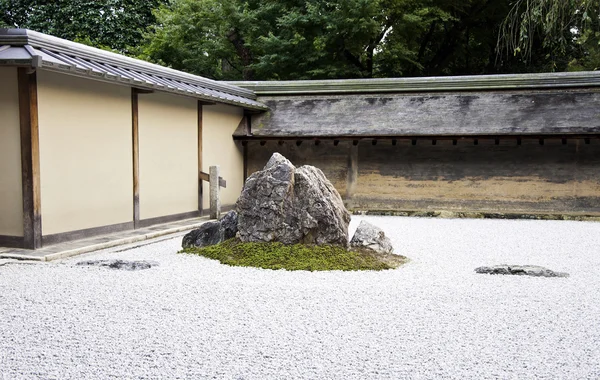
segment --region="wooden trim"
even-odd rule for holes
[[[40,190],[39,134],[38,115],[37,82],[36,72],[29,72],[27,68],[18,68],[18,89],[20,124],[22,179],[23,207],[23,246],[28,249],[36,249],[42,247],[41,195]]]
[[[442,135],[397,135],[393,136],[377,135],[336,135],[300,136],[233,136],[234,141],[241,141],[243,145],[249,141],[257,142],[268,141],[296,141],[298,146],[300,141],[306,141],[322,140],[329,141],[334,140],[345,141],[374,140],[372,139],[385,140],[449,140],[488,139],[513,140],[524,139],[539,140],[540,138],[549,139],[600,139],[600,133],[594,132],[587,134],[567,134],[563,133],[555,134],[533,134],[529,135],[525,134],[497,135],[499,134],[483,135],[458,135],[454,134]]]
[[[98,227],[91,228],[60,233],[48,235],[44,235],[42,238],[43,246],[52,245],[75,240],[84,239],[96,236],[131,230],[135,227],[133,222],[126,222],[117,224]]]
[[[245,183],[248,177],[248,146],[247,141],[246,143],[242,143],[243,157],[243,181],[245,185]]]
[[[133,218],[134,228],[139,228],[140,216],[139,184],[139,107],[138,98],[139,90],[132,87],[131,95],[132,117],[132,151],[133,173]]]
[[[4,235],[0,235],[0,246],[2,247],[15,248],[24,248],[24,238],[22,237]]]
[[[235,204],[231,204],[229,205],[221,206],[221,214],[223,214],[233,210],[235,210]],[[209,210],[205,210],[205,212],[201,215],[199,216],[210,216],[210,214]]]
[[[210,175],[207,173],[201,171],[199,174],[199,178],[201,182],[202,181],[210,182]],[[228,187],[225,185],[227,184],[226,180],[219,176],[218,181],[219,179],[219,186],[224,188]]]
[[[203,102],[198,100],[197,105],[197,121],[198,127],[197,131],[198,143],[198,210],[202,215],[203,207],[203,180],[202,176],[203,164],[202,160],[203,148],[202,144],[203,126]]]
[[[144,219],[140,220],[139,225],[142,228],[147,227],[158,224],[168,223],[176,221],[184,220],[186,219],[197,218],[201,216],[201,214],[199,210],[195,211],[189,212],[184,213],[169,215],[159,217]]]
[[[355,193],[358,176],[358,145],[354,145],[349,146],[348,159],[347,186],[346,191],[346,207],[351,207],[354,194]]]

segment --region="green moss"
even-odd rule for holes
[[[286,245],[279,243],[243,243],[236,239],[231,239],[216,245],[200,248],[188,248],[183,250],[184,253],[195,254],[217,260],[224,264],[233,266],[254,267],[269,269],[305,270],[312,271],[341,270],[345,271],[358,270],[382,270],[396,268],[407,261],[405,257],[394,255],[385,255],[376,253],[370,250],[347,250],[343,247],[326,245]]]

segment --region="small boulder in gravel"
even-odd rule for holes
[[[380,228],[363,220],[360,223],[355,233],[350,242],[351,247],[361,247],[370,249],[380,253],[393,253],[393,247],[390,240]]]
[[[238,219],[236,211],[230,211],[218,221],[210,221],[203,224],[197,229],[191,231],[185,235],[182,241],[182,248],[200,247],[204,247],[217,244],[224,241],[235,237],[237,230],[237,223]]]
[[[94,260],[78,262],[77,265],[84,266],[95,266],[104,267],[112,269],[132,271],[148,269],[159,264],[155,262],[145,261],[132,261],[120,260]]]
[[[499,265],[487,267],[480,267],[475,269],[475,273],[488,274],[517,275],[522,275],[538,277],[567,277],[570,275],[568,273],[560,272],[556,272],[546,268],[540,266],[528,265],[510,265],[502,264],[504,265]]]
[[[239,214],[238,228],[240,240],[244,242],[280,242],[284,244],[328,244],[348,246],[348,227],[350,220],[350,213],[345,209],[341,196],[319,168],[307,165],[296,168],[292,163],[279,153],[274,153],[263,170],[253,173],[246,181],[240,197],[237,202],[237,210]]]

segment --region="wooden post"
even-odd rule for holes
[[[355,192],[358,175],[358,144],[354,144],[350,145],[348,157],[347,187],[346,192],[346,208],[353,208],[352,199]]]
[[[248,141],[242,141],[243,157],[243,182],[245,183],[246,180],[248,176]]]
[[[131,94],[132,116],[132,145],[133,179],[133,215],[134,227],[135,229],[139,228],[140,218],[139,184],[139,138],[138,97],[138,89],[132,88]]]
[[[220,216],[221,208],[219,192],[219,175],[220,170],[219,166],[211,166],[209,171],[210,197],[210,219],[218,219]]]
[[[197,121],[198,129],[197,127],[198,141],[198,203],[198,209],[201,216],[203,213],[203,182],[200,173],[202,172],[203,168],[202,156],[203,152],[202,142],[203,126],[203,102],[198,100],[197,105]]]
[[[35,72],[30,73],[28,68],[18,68],[18,88],[19,106],[22,174],[23,220],[24,233],[23,246],[28,249],[36,249],[42,247],[41,197],[40,188],[39,130],[38,119],[37,77]]]

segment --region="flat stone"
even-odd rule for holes
[[[77,263],[76,265],[83,266],[92,266],[105,267],[111,269],[123,270],[132,271],[148,269],[159,264],[157,262],[145,261],[130,261],[122,260],[116,259],[118,260],[96,260],[82,261]]]
[[[504,264],[500,265],[485,267],[480,267],[475,269],[475,273],[486,274],[517,275],[521,275],[539,277],[568,277],[569,273],[560,272],[556,272],[540,266],[528,265],[508,265]]]

